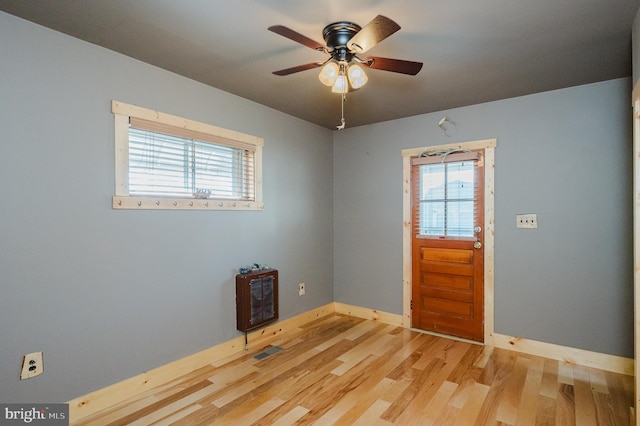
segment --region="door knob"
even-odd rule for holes
[[[475,241],[473,245],[475,249],[480,249],[482,247],[482,243],[478,241]]]

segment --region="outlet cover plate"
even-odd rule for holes
[[[43,352],[35,352],[34,353],[26,354],[23,358],[22,368],[20,378],[22,380],[28,379],[34,377],[43,373]]]

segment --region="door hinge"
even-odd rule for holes
[[[414,309],[413,308],[413,302],[411,299],[410,304],[410,310]]]

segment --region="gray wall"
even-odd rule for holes
[[[280,270],[280,316],[284,319],[333,301],[332,228],[332,135],[330,131],[76,39],[49,30],[0,12],[0,232],[0,402],[60,402],[73,398],[191,354],[240,335],[235,328],[235,268],[255,262],[270,264]],[[166,112],[264,138],[264,212],[140,211],[111,210],[111,198],[114,193],[114,147],[112,99]],[[44,351],[44,375],[25,381],[18,381],[23,353]],[[296,283],[307,282],[307,295],[298,297]]]
[[[633,24],[632,31],[632,56],[633,78],[633,86],[634,88],[640,78],[640,8],[637,13]]]
[[[402,314],[402,149],[491,138],[497,138],[495,184],[495,332],[626,357],[633,357],[632,169],[630,90],[632,81],[628,78],[543,93],[345,130],[334,135],[334,289],[336,301]],[[519,213],[538,213],[538,230],[515,229],[515,215]],[[458,125],[449,126],[447,138],[436,123],[446,115]]]

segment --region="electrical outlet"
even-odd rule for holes
[[[298,284],[299,290],[299,296],[301,296],[305,295],[305,283],[300,283]]]
[[[516,217],[516,228],[538,228],[537,214],[517,214]]]
[[[43,373],[43,352],[36,352],[24,355],[23,360],[21,373],[19,378],[22,380],[28,379],[34,377]]]

